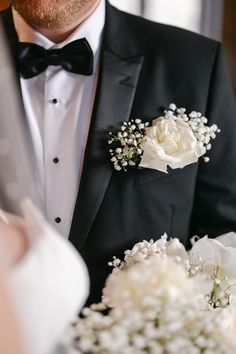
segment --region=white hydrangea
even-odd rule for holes
[[[166,301],[167,305],[171,302],[178,301],[183,291],[191,297],[196,298],[196,289],[192,280],[188,278],[185,270],[182,265],[176,264],[172,258],[165,258],[161,259],[157,253],[157,257],[150,257],[148,263],[141,261],[131,265],[125,269],[117,269],[109,275],[103,292],[103,301],[109,308],[125,308],[129,310],[132,309],[141,309],[145,310],[149,308],[155,308],[158,310]]]

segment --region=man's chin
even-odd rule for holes
[[[38,0],[34,1],[28,0],[12,0],[11,5],[26,22],[33,27],[38,28],[46,28],[57,29],[67,25],[70,21],[74,10],[74,4],[76,0],[67,1],[61,0],[50,0],[52,1],[44,0]]]
[[[36,1],[28,0],[10,0],[9,3],[28,24],[35,28],[55,29],[60,29],[64,27],[67,27],[70,23],[74,22],[76,17],[79,18],[90,8],[98,1],[96,0],[34,0]]]

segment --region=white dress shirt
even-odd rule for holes
[[[24,219],[20,219],[8,214],[1,213],[2,220],[11,224],[21,224],[27,235],[29,240],[29,249],[25,256],[15,266],[10,269],[9,279],[10,294],[16,317],[19,323],[26,354],[49,354],[63,337],[65,331],[70,324],[78,314],[88,296],[89,284],[88,272],[84,263],[80,256],[69,242],[61,237],[45,220],[39,212],[28,200],[23,203]]]
[[[44,203],[46,217],[57,229],[64,236],[68,238],[81,175],[85,150],[96,90],[101,42],[105,19],[105,0],[102,0],[94,11],[64,43],[56,44],[34,30],[14,11],[13,15],[15,27],[20,41],[35,43],[47,49],[61,48],[72,41],[85,37],[88,41],[94,54],[94,71],[92,76],[84,76],[70,73],[57,66],[49,66],[47,70],[34,78],[28,79],[21,78],[21,85],[23,98],[27,119],[30,129],[36,155],[38,182]]]

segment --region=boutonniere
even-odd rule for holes
[[[189,164],[196,163],[200,157],[203,157],[205,162],[209,162],[210,158],[204,155],[211,149],[211,140],[216,138],[216,133],[221,132],[217,125],[207,126],[208,120],[200,113],[194,111],[187,115],[185,108],[177,108],[175,104],[170,104],[169,109],[164,111],[164,115],[153,120],[151,124],[147,123],[143,123],[140,119],[136,119],[123,123],[120,130],[117,134],[109,133],[109,140],[111,160],[116,171],[127,171],[128,167],[138,167],[154,169],[163,172],[168,173],[168,166],[172,169],[182,168]]]

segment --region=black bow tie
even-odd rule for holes
[[[92,75],[93,69],[93,53],[88,41],[84,38],[77,40],[72,42],[60,49],[51,49],[47,50],[40,46],[35,44],[31,43],[18,42],[16,48],[18,69],[20,73],[23,78],[28,79],[33,77],[41,73],[47,69],[49,65],[57,66],[61,66],[66,70],[70,72],[78,74],[87,76]]]

